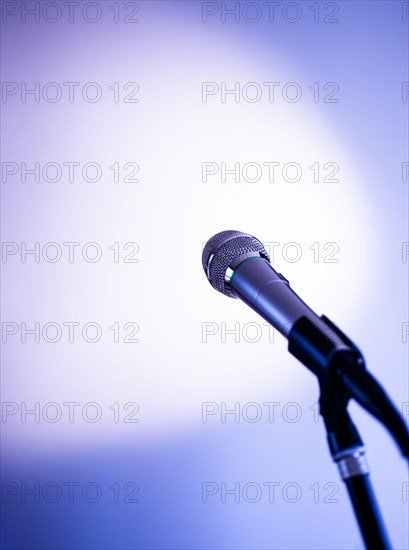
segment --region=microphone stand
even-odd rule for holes
[[[377,503],[369,476],[369,469],[362,440],[347,411],[348,401],[353,398],[385,425],[392,434],[405,457],[409,459],[409,432],[402,418],[381,386],[366,370],[361,352],[351,340],[341,332],[339,328],[326,317],[321,316],[319,326],[306,317],[301,317],[294,325],[289,334],[289,351],[318,376],[320,390],[320,413],[323,418],[327,433],[327,440],[333,460],[337,463],[341,477],[345,483],[365,545],[368,550],[391,550],[391,545]]]
[[[376,550],[389,550],[391,547],[376,500],[369,475],[369,469],[362,440],[346,409],[346,400],[337,389],[321,387],[320,406],[320,413],[323,418],[327,433],[327,439],[333,460],[337,463],[341,478],[345,482],[366,548]]]

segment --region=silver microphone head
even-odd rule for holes
[[[253,256],[259,256],[270,262],[269,256],[262,243],[254,237],[248,234],[233,230],[228,230],[215,234],[206,244],[202,254],[202,264],[206,275],[211,285],[218,291],[232,298],[236,298],[235,294],[229,286],[226,277],[228,270],[237,266],[238,262]]]

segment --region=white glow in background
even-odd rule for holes
[[[271,65],[277,82],[290,82],[301,72],[278,51],[269,55],[270,68],[255,60],[237,40],[229,42],[213,37],[211,48],[195,27],[189,28],[176,21],[184,29],[160,28],[161,41],[142,35],[140,49],[145,54],[134,70],[131,55],[115,44],[104,56],[104,63],[115,68],[115,75],[106,76],[105,65],[90,68],[79,41],[70,52],[54,50],[36,78],[44,82],[74,80],[73,59],[82,60],[75,68],[76,80],[104,82],[137,80],[142,82],[140,104],[54,105],[18,105],[20,112],[35,122],[26,126],[29,132],[41,131],[41,145],[28,155],[33,160],[69,160],[107,162],[136,160],[140,165],[139,184],[115,184],[107,180],[113,172],[105,170],[106,180],[95,184],[29,183],[6,187],[6,193],[16,201],[15,208],[5,212],[4,240],[39,242],[92,241],[106,243],[104,253],[112,242],[137,241],[141,246],[138,265],[110,265],[105,256],[99,264],[23,264],[15,273],[6,297],[14,319],[27,319],[27,301],[30,297],[30,320],[94,320],[109,327],[114,320],[137,320],[141,327],[139,346],[85,345],[80,353],[72,344],[13,345],[12,337],[6,350],[21,361],[27,381],[25,399],[35,395],[40,402],[63,401],[73,394],[81,403],[91,393],[103,402],[110,402],[113,388],[119,402],[137,394],[145,414],[138,433],[175,429],[196,420],[197,406],[210,392],[214,397],[229,398],[228,382],[235,396],[237,391],[254,395],[268,384],[295,386],[284,341],[276,334],[276,343],[267,354],[263,346],[249,346],[239,354],[226,345],[204,345],[201,341],[201,321],[247,322],[258,318],[241,306],[212,292],[200,267],[201,244],[221,229],[236,228],[251,232],[266,242],[280,242],[274,264],[292,280],[295,288],[319,311],[331,311],[348,322],[365,303],[368,275],[375,268],[368,261],[355,276],[347,300],[338,301],[331,290],[341,287],[374,234],[366,196],[362,194],[361,177],[348,152],[325,121],[320,105],[284,102],[279,91],[277,104],[268,103],[266,86],[260,103],[223,103],[215,96],[201,103],[201,82],[208,80],[219,82],[265,82],[271,80]],[[209,175],[207,183],[201,182],[201,163],[207,161],[243,164],[277,160],[282,164],[296,161],[303,169],[303,179],[297,183],[285,183],[277,168],[276,183],[231,183],[224,184]],[[335,160],[342,168],[342,183],[326,184],[312,182],[310,166],[315,162],[322,164]],[[339,245],[338,264],[315,264],[309,245],[333,241]],[[282,244],[296,241],[302,248],[304,257],[293,265],[282,258]],[[249,356],[254,364],[283,366],[277,379],[268,368],[257,378],[249,369]],[[40,375],[51,352],[59,365]],[[11,382],[18,375],[18,367],[10,371],[10,393],[16,392]],[[30,425],[20,426],[25,438],[32,434]],[[60,436],[68,446],[73,445],[64,430]],[[73,436],[82,445],[77,426]],[[32,284],[21,292],[24,279]],[[359,234],[359,247],[350,245]],[[165,414],[171,400],[172,416]],[[34,295],[36,286],[47,291]],[[104,439],[112,436],[105,426]],[[52,373],[54,384],[45,383]],[[44,425],[46,440],[49,427]]]
[[[291,281],[293,288],[319,313],[325,313],[362,345],[367,358],[375,358],[394,341],[391,336],[384,345],[370,332],[383,329],[376,320],[367,328],[380,279],[386,279],[388,271],[374,252],[386,235],[378,214],[380,206],[360,162],[360,154],[338,132],[333,122],[342,106],[315,104],[311,99],[295,103],[221,103],[214,98],[201,103],[201,82],[300,81],[306,90],[321,75],[304,70],[304,59],[290,56],[283,45],[267,51],[253,46],[245,31],[203,24],[193,2],[185,9],[199,19],[184,17],[181,4],[143,3],[144,23],[137,26],[107,25],[48,26],[46,34],[41,25],[21,26],[3,37],[14,54],[3,62],[3,81],[96,81],[108,87],[114,82],[140,81],[139,105],[113,104],[110,96],[99,103],[23,104],[10,101],[5,110],[3,160],[98,162],[107,166],[115,162],[137,161],[141,168],[138,185],[115,184],[107,179],[97,183],[3,184],[2,241],[31,242],[97,241],[108,246],[115,242],[137,241],[140,246],[138,265],[113,264],[109,251],[100,263],[19,264],[11,261],[3,266],[7,285],[3,301],[3,320],[34,322],[98,321],[109,337],[98,344],[20,344],[16,339],[3,347],[2,400],[19,402],[96,401],[107,408],[114,402],[138,401],[141,421],[137,426],[115,425],[107,418],[97,424],[6,423],[3,427],[3,453],[9,462],[28,450],[32,457],[106,449],[113,445],[175,441],[200,427],[201,401],[296,401],[308,405],[317,399],[315,380],[286,352],[286,343],[277,335],[273,345],[263,338],[258,344],[222,344],[215,339],[201,343],[202,322],[263,322],[243,305],[218,295],[206,282],[200,263],[201,245],[217,231],[231,228],[250,232],[263,241],[300,242],[304,258],[293,265],[279,256],[273,264]],[[201,183],[201,162],[261,162],[274,160],[299,163],[307,173],[311,163],[335,161],[341,166],[341,180],[338,184],[300,183]],[[407,399],[400,352],[386,359],[396,365],[399,375],[393,376],[385,360],[371,369],[390,383],[386,386],[397,402]],[[107,327],[114,322],[136,321],[141,327],[138,345],[113,344]],[[308,247],[318,241],[339,243],[339,264],[314,263]],[[277,447],[288,443],[289,454],[296,443],[287,442],[286,426],[276,428]],[[396,513],[395,533],[404,540],[403,507]],[[376,442],[381,429],[369,421],[366,429]],[[399,460],[391,441],[382,459]],[[306,467],[312,474],[320,471],[320,457]],[[334,80],[338,71],[332,66],[324,80]],[[314,426],[303,437],[317,439]],[[320,49],[322,37],[316,30],[316,47]],[[397,466],[396,480],[404,475]],[[353,117],[359,125],[359,108]]]

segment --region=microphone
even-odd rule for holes
[[[409,437],[406,425],[382,387],[366,369],[363,356],[358,347],[331,321],[325,316],[318,316],[291,288],[288,280],[271,266],[269,256],[262,243],[252,235],[229,229],[216,234],[205,245],[202,255],[202,266],[211,285],[218,291],[227,296],[240,299],[260,315],[287,339],[289,352],[302,362],[318,377],[322,393],[328,394],[328,388],[336,389],[343,395],[345,404],[351,396],[387,427],[399,445],[404,456],[409,457]],[[331,449],[336,454],[336,448]]]
[[[207,243],[203,251],[202,262],[204,270],[211,285],[218,291],[232,298],[239,298],[259,314],[286,338],[288,338],[292,328],[298,319],[304,316],[323,330],[328,330],[325,324],[290,287],[289,282],[282,274],[275,271],[270,262],[269,256],[262,243],[253,236],[237,231],[230,230],[219,233],[212,237]]]

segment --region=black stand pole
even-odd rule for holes
[[[321,411],[327,431],[327,438],[333,460],[337,463],[342,480],[345,482],[361,533],[363,539],[368,550],[390,550],[391,546],[378,507],[369,476],[369,469],[362,440],[347,412],[341,396],[325,393],[320,397],[320,405]]]
[[[386,550],[391,548],[377,505],[368,474],[361,476],[355,476],[344,480],[346,484],[363,539],[367,548],[372,549]]]
[[[324,419],[329,447],[333,460],[337,463],[341,477],[346,485],[363,539],[368,550],[389,550],[391,546],[377,504],[369,477],[369,469],[362,440],[347,411],[348,401],[353,398],[385,425],[395,439],[405,457],[409,458],[409,435],[407,427],[400,415],[381,386],[366,370],[362,354],[352,341],[347,337],[327,318],[323,316],[316,325],[306,317],[300,318],[294,325],[289,335],[289,351],[310,369],[318,377],[320,388],[320,413]]]

